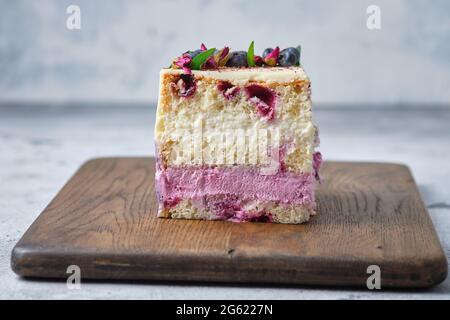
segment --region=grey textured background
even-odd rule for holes
[[[254,39],[258,53],[268,46],[279,45],[283,47],[300,43],[303,47],[303,64],[312,78],[314,101],[322,103],[387,103],[394,106],[404,103],[431,104],[449,104],[450,98],[450,1],[400,0],[393,1],[377,0],[310,1],[288,0],[166,0],[162,1],[126,0],[0,0],[0,100],[21,101],[75,100],[132,101],[145,102],[157,100],[158,70],[169,63],[174,56],[203,42],[212,47],[226,44],[236,49],[246,49],[250,41]],[[366,8],[370,3],[381,6],[382,30],[372,32],[366,28]],[[82,30],[71,31],[66,28],[66,7],[71,4],[80,5],[82,13]]]

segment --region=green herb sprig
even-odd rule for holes
[[[252,41],[247,52],[247,63],[249,67],[254,67],[256,66],[255,62],[254,49],[254,41]]]
[[[211,49],[204,51],[195,56],[192,60],[190,64],[190,66],[192,70],[201,70],[202,65],[213,55],[216,50],[216,48],[211,48]]]

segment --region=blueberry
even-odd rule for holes
[[[202,52],[202,50],[198,49],[199,50],[192,51],[188,51],[187,54],[192,58],[193,58],[198,55],[198,54]]]
[[[262,54],[262,58],[264,58],[271,53],[274,49],[272,48],[268,48],[264,50]]]
[[[232,52],[228,61],[227,62],[226,66],[229,67],[246,67],[248,66],[247,59],[247,52],[243,51],[235,51],[237,52]]]
[[[287,67],[292,66],[299,65],[300,57],[300,53],[298,49],[296,48],[291,47],[285,49],[281,51],[278,60],[278,64],[279,62],[280,66]]]
[[[291,53],[296,55],[298,58],[299,60],[300,58],[300,53],[299,48],[291,47],[287,48],[282,51],[292,52]]]

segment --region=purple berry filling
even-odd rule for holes
[[[222,220],[237,222],[274,222],[271,214],[264,211],[245,211],[241,203],[237,197],[230,196],[226,196],[215,200],[212,198],[207,199],[208,204],[207,206],[211,213],[212,211],[217,219]]]
[[[234,222],[265,222],[272,223],[273,219],[272,214],[266,212],[262,210],[263,211],[243,211],[237,212],[237,214],[233,217],[227,220]]]
[[[313,155],[313,164],[314,174],[317,181],[322,181],[321,177],[319,173],[319,170],[323,162],[322,155],[320,152],[315,152]]]
[[[266,87],[256,84],[251,84],[245,88],[246,93],[248,97],[248,101],[257,109],[258,113],[261,117],[265,118],[270,121],[274,119],[275,115],[275,105],[276,97],[275,92]]]
[[[163,203],[164,203],[164,207],[168,208],[172,208],[174,207],[181,202],[181,198],[177,197],[169,197],[165,199]]]
[[[222,93],[222,94],[227,100],[231,100],[235,98],[238,94],[240,92],[240,88],[234,85],[227,81],[220,81],[217,86],[217,90]]]
[[[241,206],[236,202],[232,201],[229,201],[225,200],[225,201],[214,203],[213,208],[213,212],[221,219],[225,220],[232,219],[236,214],[242,210]]]
[[[182,74],[176,83],[172,83],[172,87],[177,94],[181,97],[186,98],[193,96],[195,94],[197,87],[196,82],[194,76],[193,76],[189,74]]]
[[[289,146],[285,144],[279,147],[279,158],[280,168],[281,172],[285,172],[287,171],[286,158],[289,147]]]

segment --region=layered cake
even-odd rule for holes
[[[159,205],[158,217],[166,218],[220,220],[247,222],[303,223],[316,213],[315,188],[318,181],[321,156],[316,150],[318,143],[318,132],[312,118],[310,81],[300,63],[300,48],[266,49],[261,56],[255,56],[253,42],[248,50],[232,52],[226,47],[220,50],[208,49],[203,45],[199,50],[189,51],[174,60],[170,68],[160,71],[160,88],[155,131],[157,160],[156,183]]]

